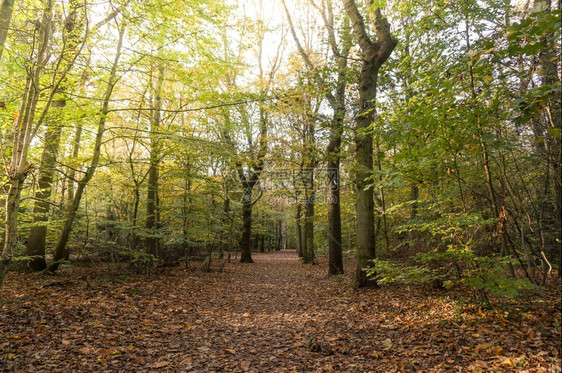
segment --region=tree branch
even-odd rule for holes
[[[361,48],[364,58],[374,51],[375,46],[368,35],[366,31],[363,18],[360,13],[354,0],[343,0],[344,6],[352,24],[352,25],[356,39]]]

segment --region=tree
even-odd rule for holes
[[[114,59],[111,66],[98,116],[98,124],[95,136],[95,140],[92,157],[89,165],[82,178],[78,181],[78,185],[71,204],[66,211],[64,225],[57,243],[55,249],[53,260],[49,265],[47,269],[50,273],[57,270],[61,262],[65,257],[69,238],[77,211],[80,205],[81,200],[87,185],[94,175],[99,163],[103,141],[103,137],[106,129],[106,123],[109,112],[109,105],[113,90],[118,80],[117,69],[122,52],[124,33],[125,35],[125,26],[123,23],[119,28],[119,33],[117,47]]]
[[[233,156],[232,161],[239,181],[242,188],[242,234],[240,240],[241,262],[248,263],[254,263],[251,256],[252,216],[253,205],[257,203],[263,194],[263,189],[256,198],[253,197],[254,189],[259,184],[268,151],[268,130],[270,126],[270,101],[274,87],[276,74],[281,64],[283,37],[281,37],[276,53],[272,58],[269,66],[264,66],[266,57],[263,52],[266,34],[268,30],[263,19],[257,21],[255,37],[257,44],[256,58],[257,66],[257,81],[255,85],[257,92],[248,94],[252,102],[245,105],[238,105],[235,110],[225,109],[221,115],[223,120],[221,137],[228,143]],[[237,86],[238,71],[234,69],[226,78],[225,85],[231,94],[236,94]],[[225,32],[223,39],[226,60],[233,63],[228,38]],[[239,140],[246,149],[243,151],[237,147],[237,140],[233,135],[234,126],[243,134]],[[243,49],[241,45],[235,60],[240,57]],[[238,127],[233,121],[238,121]]]
[[[66,102],[65,91],[70,88],[66,79],[60,84],[58,96],[52,103],[53,112],[49,115],[38,178],[38,189],[35,195],[34,215],[27,242],[26,255],[32,258],[27,265],[34,271],[39,271],[46,268],[45,255],[45,250],[47,230],[46,224],[48,217],[53,180],[57,159],[64,118]],[[81,51],[83,44],[84,21],[85,15],[81,10],[82,4],[76,0],[71,0],[69,13],[65,21],[63,33],[63,48],[61,52],[63,68],[65,74],[69,71],[74,62],[76,51]]]
[[[73,64],[72,61],[63,65],[62,60],[68,56],[64,53],[60,53],[54,65],[57,72],[46,87],[41,82],[44,73],[50,58],[50,46],[52,39],[53,1],[49,0],[43,6],[41,19],[38,24],[34,25],[33,37],[37,39],[37,47],[33,44],[31,50],[31,67],[26,77],[24,92],[21,101],[20,109],[14,121],[11,154],[11,160],[7,166],[9,183],[9,188],[6,200],[5,221],[5,239],[3,251],[0,257],[0,286],[12,259],[18,241],[17,230],[17,219],[19,211],[21,194],[24,187],[24,182],[28,175],[34,170],[28,161],[28,153],[32,142],[44,123],[46,119],[56,94]],[[36,117],[40,96],[46,94],[45,104],[40,110],[40,114]],[[79,52],[72,55],[74,60]],[[42,89],[47,88],[45,93]]]
[[[148,231],[147,244],[148,253],[156,257],[159,257],[159,242],[157,230],[159,225],[160,216],[159,207],[158,187],[160,154],[159,153],[160,146],[157,135],[160,126],[162,105],[162,87],[164,79],[164,66],[159,66],[157,70],[156,84],[153,91],[154,96],[151,109],[150,126],[150,142],[149,147],[150,159],[150,163],[148,175],[148,185],[146,206],[147,210],[146,219],[146,227]]]
[[[12,17],[14,5],[15,0],[2,0],[0,6],[0,62],[2,59],[2,57],[5,46],[6,41]]]
[[[367,0],[370,22],[378,41],[373,41],[368,33],[361,15],[354,0],[343,0],[344,6],[353,27],[355,37],[361,49],[362,65],[358,83],[359,87],[359,111],[356,117],[355,139],[356,145],[356,210],[357,226],[356,230],[357,262],[355,274],[355,284],[360,287],[367,286],[374,286],[375,282],[368,278],[364,270],[369,265],[369,261],[375,257],[374,205],[373,186],[370,180],[373,168],[373,136],[369,133],[369,129],[375,118],[375,105],[378,74],[381,66],[390,56],[397,43],[391,35],[389,22],[382,15],[380,9],[372,10],[374,0]]]
[[[291,32],[299,53],[308,68],[312,73],[315,81],[319,88],[325,92],[325,97],[333,112],[332,119],[330,123],[330,138],[326,150],[327,168],[328,236],[328,250],[329,254],[328,273],[332,275],[343,273],[341,223],[340,194],[340,155],[344,122],[346,114],[346,90],[348,79],[348,58],[351,47],[351,29],[347,18],[345,16],[338,45],[333,5],[332,0],[327,0],[322,8],[311,1],[312,6],[320,13],[328,36],[328,42],[332,55],[333,64],[336,71],[335,84],[329,84],[304,49],[298,37],[285,1],[283,3]]]

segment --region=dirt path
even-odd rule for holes
[[[315,266],[306,266],[300,263],[293,251],[254,255],[255,264],[230,263],[223,272],[195,275],[178,268],[169,273],[151,277],[97,272],[87,277],[85,268],[67,269],[57,278],[10,273],[0,294],[4,300],[0,310],[0,349],[5,371],[90,371],[301,372],[330,371],[339,372],[438,371],[555,371],[559,363],[560,333],[552,323],[556,315],[555,306],[544,305],[535,313],[531,310],[520,312],[516,321],[497,314],[470,314],[457,312],[458,304],[443,295],[432,296],[422,295],[415,289],[390,287],[376,290],[352,291],[349,276],[327,278],[325,262]]]

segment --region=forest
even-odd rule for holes
[[[562,235],[561,26],[560,1],[539,0],[0,0],[0,358],[3,371],[192,371],[239,372],[500,371],[560,372]]]

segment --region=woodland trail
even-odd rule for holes
[[[4,371],[64,372],[68,371],[177,372],[323,372],[463,371],[559,371],[560,330],[552,325],[556,320],[556,304],[512,314],[458,312],[459,304],[443,294],[427,295],[416,289],[392,287],[370,290],[352,290],[350,276],[327,277],[325,263],[315,266],[301,264],[294,251],[253,254],[256,264],[229,263],[223,271],[193,275],[180,267],[151,277],[73,267],[63,270],[57,278],[10,273],[1,292],[0,325],[0,352]]]

